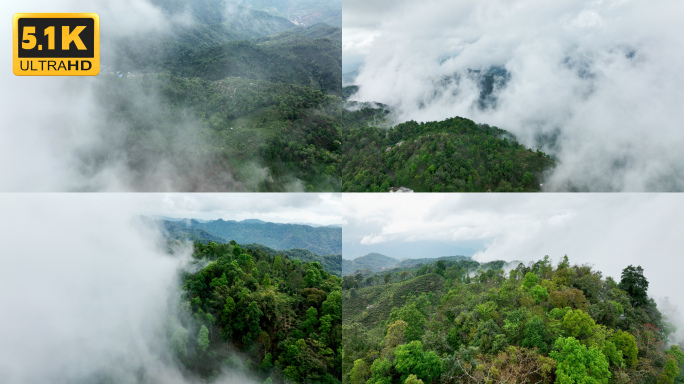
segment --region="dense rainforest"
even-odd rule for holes
[[[414,121],[406,122],[387,129],[371,125],[353,130],[344,130],[342,179],[344,192],[378,192],[387,191],[391,188],[405,187],[420,192],[525,192],[540,191],[544,172],[554,166],[554,160],[539,150],[535,152],[518,143],[513,135],[499,128],[476,124],[465,118],[456,117],[437,122],[418,123]],[[366,109],[358,112],[377,121],[377,115]]]
[[[317,262],[303,263],[280,253],[266,251],[257,247],[243,248],[232,241],[224,244],[194,242],[193,262],[181,272],[182,295],[178,313],[167,320],[167,339],[178,362],[190,373],[208,380],[221,376],[223,370],[243,371],[266,383],[341,383],[341,346],[342,308],[340,279],[327,271]]]
[[[626,266],[619,282],[585,265],[571,265],[567,257],[554,267],[547,256],[542,260],[516,266],[499,261],[482,264],[472,260],[444,260],[401,271],[345,276],[343,282],[343,308],[345,316],[343,331],[343,382],[352,384],[518,383],[606,384],[611,383],[646,383],[661,384],[684,383],[684,354],[681,349],[684,340],[675,345],[670,338],[674,331],[648,295],[648,282],[639,266]]]

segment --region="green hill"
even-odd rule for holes
[[[131,171],[132,180],[138,190],[156,190],[160,187],[153,174],[161,164],[166,164],[176,172],[175,183],[183,183],[173,189],[196,191],[285,191],[290,190],[339,191],[341,184],[338,174],[341,142],[334,110],[337,99],[314,89],[297,85],[239,78],[228,78],[216,81],[179,77],[166,74],[135,75],[122,79],[112,75],[104,75],[97,84],[97,99],[104,109],[103,125],[117,128],[106,133],[115,136],[119,146],[105,146],[80,155],[90,161],[87,170],[96,172],[106,160],[121,159]]]
[[[540,190],[545,172],[554,166],[554,161],[547,155],[539,151],[534,152],[518,143],[513,135],[499,128],[476,124],[470,120],[457,117],[438,122],[419,123],[410,121],[386,130],[381,128],[364,126],[357,122],[354,129],[345,129],[344,134],[343,159],[345,166],[342,171],[343,191],[354,192],[380,192],[403,186],[418,192],[481,192],[488,191],[499,192],[514,191],[527,192]],[[358,119],[377,123],[378,114],[382,114],[384,109],[366,107],[354,112]]]
[[[394,267],[400,262],[397,259],[376,253],[372,253],[359,257],[352,260],[343,260],[343,275],[349,275],[360,269],[366,269],[372,272],[377,272]]]
[[[406,383],[412,380],[426,384],[485,383],[561,383],[678,383],[684,381],[684,355],[678,346],[668,346],[667,342],[674,329],[663,317],[653,299],[647,296],[648,283],[641,267],[629,266],[624,269],[619,283],[586,265],[571,265],[567,257],[555,267],[546,258],[503,272],[510,264],[500,260],[483,264],[470,260],[443,260],[411,269],[343,279],[343,309],[345,316],[343,331],[343,381],[350,383]]]
[[[203,229],[193,228],[188,228],[183,225],[178,225],[170,224],[170,222],[164,222],[163,227],[165,232],[165,236],[170,240],[177,240],[184,241],[199,242],[203,244],[207,244],[211,242],[218,243],[224,243],[229,242],[225,238],[212,234]]]
[[[393,273],[418,266],[419,267],[425,264],[432,264],[441,260],[453,262],[464,260],[469,260],[470,258],[466,256],[446,256],[431,258],[413,258],[401,260],[376,253],[369,254],[352,260],[343,259],[343,276],[347,276],[353,274],[360,273],[365,276],[380,272],[386,272],[388,271]]]
[[[449,261],[453,261],[468,260],[471,258],[467,256],[442,256],[444,257],[428,258],[424,258],[406,259],[402,261],[396,266],[402,268],[410,268],[418,266],[418,267],[427,264],[432,264],[440,260]]]
[[[221,0],[186,1],[158,0],[154,2],[169,16],[170,28],[135,37],[112,40],[103,52],[101,71],[94,84],[93,93],[101,116],[96,127],[103,139],[78,152],[78,170],[93,178],[113,167],[125,175],[130,189],[141,191],[331,191],[341,191],[341,140],[340,129],[341,101],[341,28],[323,24],[296,24],[285,16],[302,11],[307,15],[320,7],[305,1],[292,1],[280,12],[269,8],[270,2],[228,2]],[[335,7],[338,1],[320,5]]]
[[[341,380],[341,334],[342,314],[339,278],[325,271],[318,262],[304,262],[257,248],[243,248],[235,244],[194,243],[193,261],[180,272],[180,290],[182,294],[175,308],[177,312],[167,318],[164,331],[172,359],[182,366],[184,376],[193,375],[192,381],[212,382],[229,372],[243,372],[259,382],[280,383],[302,382],[339,384]]]
[[[420,295],[421,293],[440,292],[444,285],[444,278],[436,274],[428,274],[420,276],[398,283],[392,283],[384,285],[376,285],[363,288],[356,291],[353,296],[347,294],[347,291],[343,296],[343,308],[345,315],[345,324],[359,323],[369,328],[376,326],[387,320],[392,308],[403,306],[410,295]]]

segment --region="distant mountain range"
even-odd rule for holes
[[[342,276],[354,274],[357,272],[364,273],[372,273],[379,272],[396,268],[408,268],[417,266],[423,264],[433,263],[440,260],[447,260],[452,261],[470,259],[470,257],[464,256],[447,256],[431,258],[421,258],[400,260],[395,258],[376,253],[372,253],[359,257],[353,260],[342,259]]]
[[[284,224],[265,222],[260,220],[252,219],[242,221],[224,220],[169,219],[149,218],[160,224],[169,237],[199,241],[205,243],[211,242],[224,243],[234,240],[239,244],[260,244],[275,250],[290,250],[297,249],[306,250],[321,255],[341,255],[342,228],[338,227],[316,227],[299,224]]]

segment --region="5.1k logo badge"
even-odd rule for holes
[[[99,16],[94,13],[20,13],[13,16],[13,71],[16,76],[89,76],[98,75],[100,68],[99,25]]]

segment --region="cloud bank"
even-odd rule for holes
[[[93,194],[0,194],[0,285],[0,341],[0,376],[6,384],[71,383],[158,383],[187,384],[201,382],[181,370],[172,357],[166,344],[165,323],[169,315],[174,313],[179,297],[177,276],[190,251],[169,255],[160,248],[160,232],[142,224],[138,217],[157,196]],[[231,371],[211,382],[218,383],[252,383],[243,372]]]
[[[138,76],[149,68],[139,68],[124,59],[122,52],[134,51],[134,55],[163,55],[163,47],[140,53],[136,42],[145,41],[144,36],[160,39],[173,36],[179,29],[191,26],[198,21],[192,17],[188,3],[178,6],[177,12],[166,12],[153,0],[107,0],[85,5],[79,0],[30,0],[21,3],[2,2],[0,11],[8,17],[15,13],[39,13],[94,12],[99,14],[101,27],[100,45],[102,70],[96,77],[21,77],[13,75],[10,60],[0,62],[0,114],[0,191],[14,192],[35,191],[61,192],[66,191],[154,191],[158,192],[227,191],[257,190],[259,184],[268,179],[267,170],[258,160],[245,162],[241,176],[236,176],[230,164],[222,163],[205,150],[214,139],[200,129],[204,124],[193,112],[181,107],[169,107],[156,87],[142,81],[115,79],[113,73],[120,69]],[[0,33],[0,49],[8,53],[12,51],[12,30],[6,27]],[[287,189],[301,192],[303,186],[294,182]],[[214,13],[230,12],[228,6]],[[112,118],[124,114],[128,119]]]
[[[12,73],[10,61],[4,61],[0,66],[0,99],[3,117],[0,129],[0,189],[6,191],[122,190],[131,189],[124,171],[122,161],[110,161],[96,172],[87,172],[79,155],[94,148],[117,147],[119,137],[111,130],[100,130],[103,109],[96,103],[97,77],[18,77]],[[21,4],[5,2],[0,5],[0,10],[7,16],[20,12],[55,13],[66,12],[97,12],[101,17],[101,47],[103,60],[112,50],[111,41],[118,39],[133,36],[137,33],[160,32],[169,27],[161,12],[146,1],[137,0],[115,1],[106,1],[84,6],[83,2],[74,0],[47,1],[31,0]],[[0,34],[0,49],[11,53],[12,45],[12,30],[6,27]]]
[[[526,145],[541,148],[557,157],[559,165],[547,178],[545,188],[550,191],[569,190],[606,191],[684,191],[684,132],[682,128],[684,93],[684,27],[679,16],[684,9],[681,2],[672,0],[650,3],[623,0],[505,1],[500,0],[464,1],[432,0],[427,2],[345,1],[343,53],[352,57],[366,55],[355,83],[361,87],[355,100],[382,102],[395,108],[398,122],[409,120],[430,121],[456,116],[462,116],[511,131]],[[484,77],[493,73],[485,103],[481,103]]]

